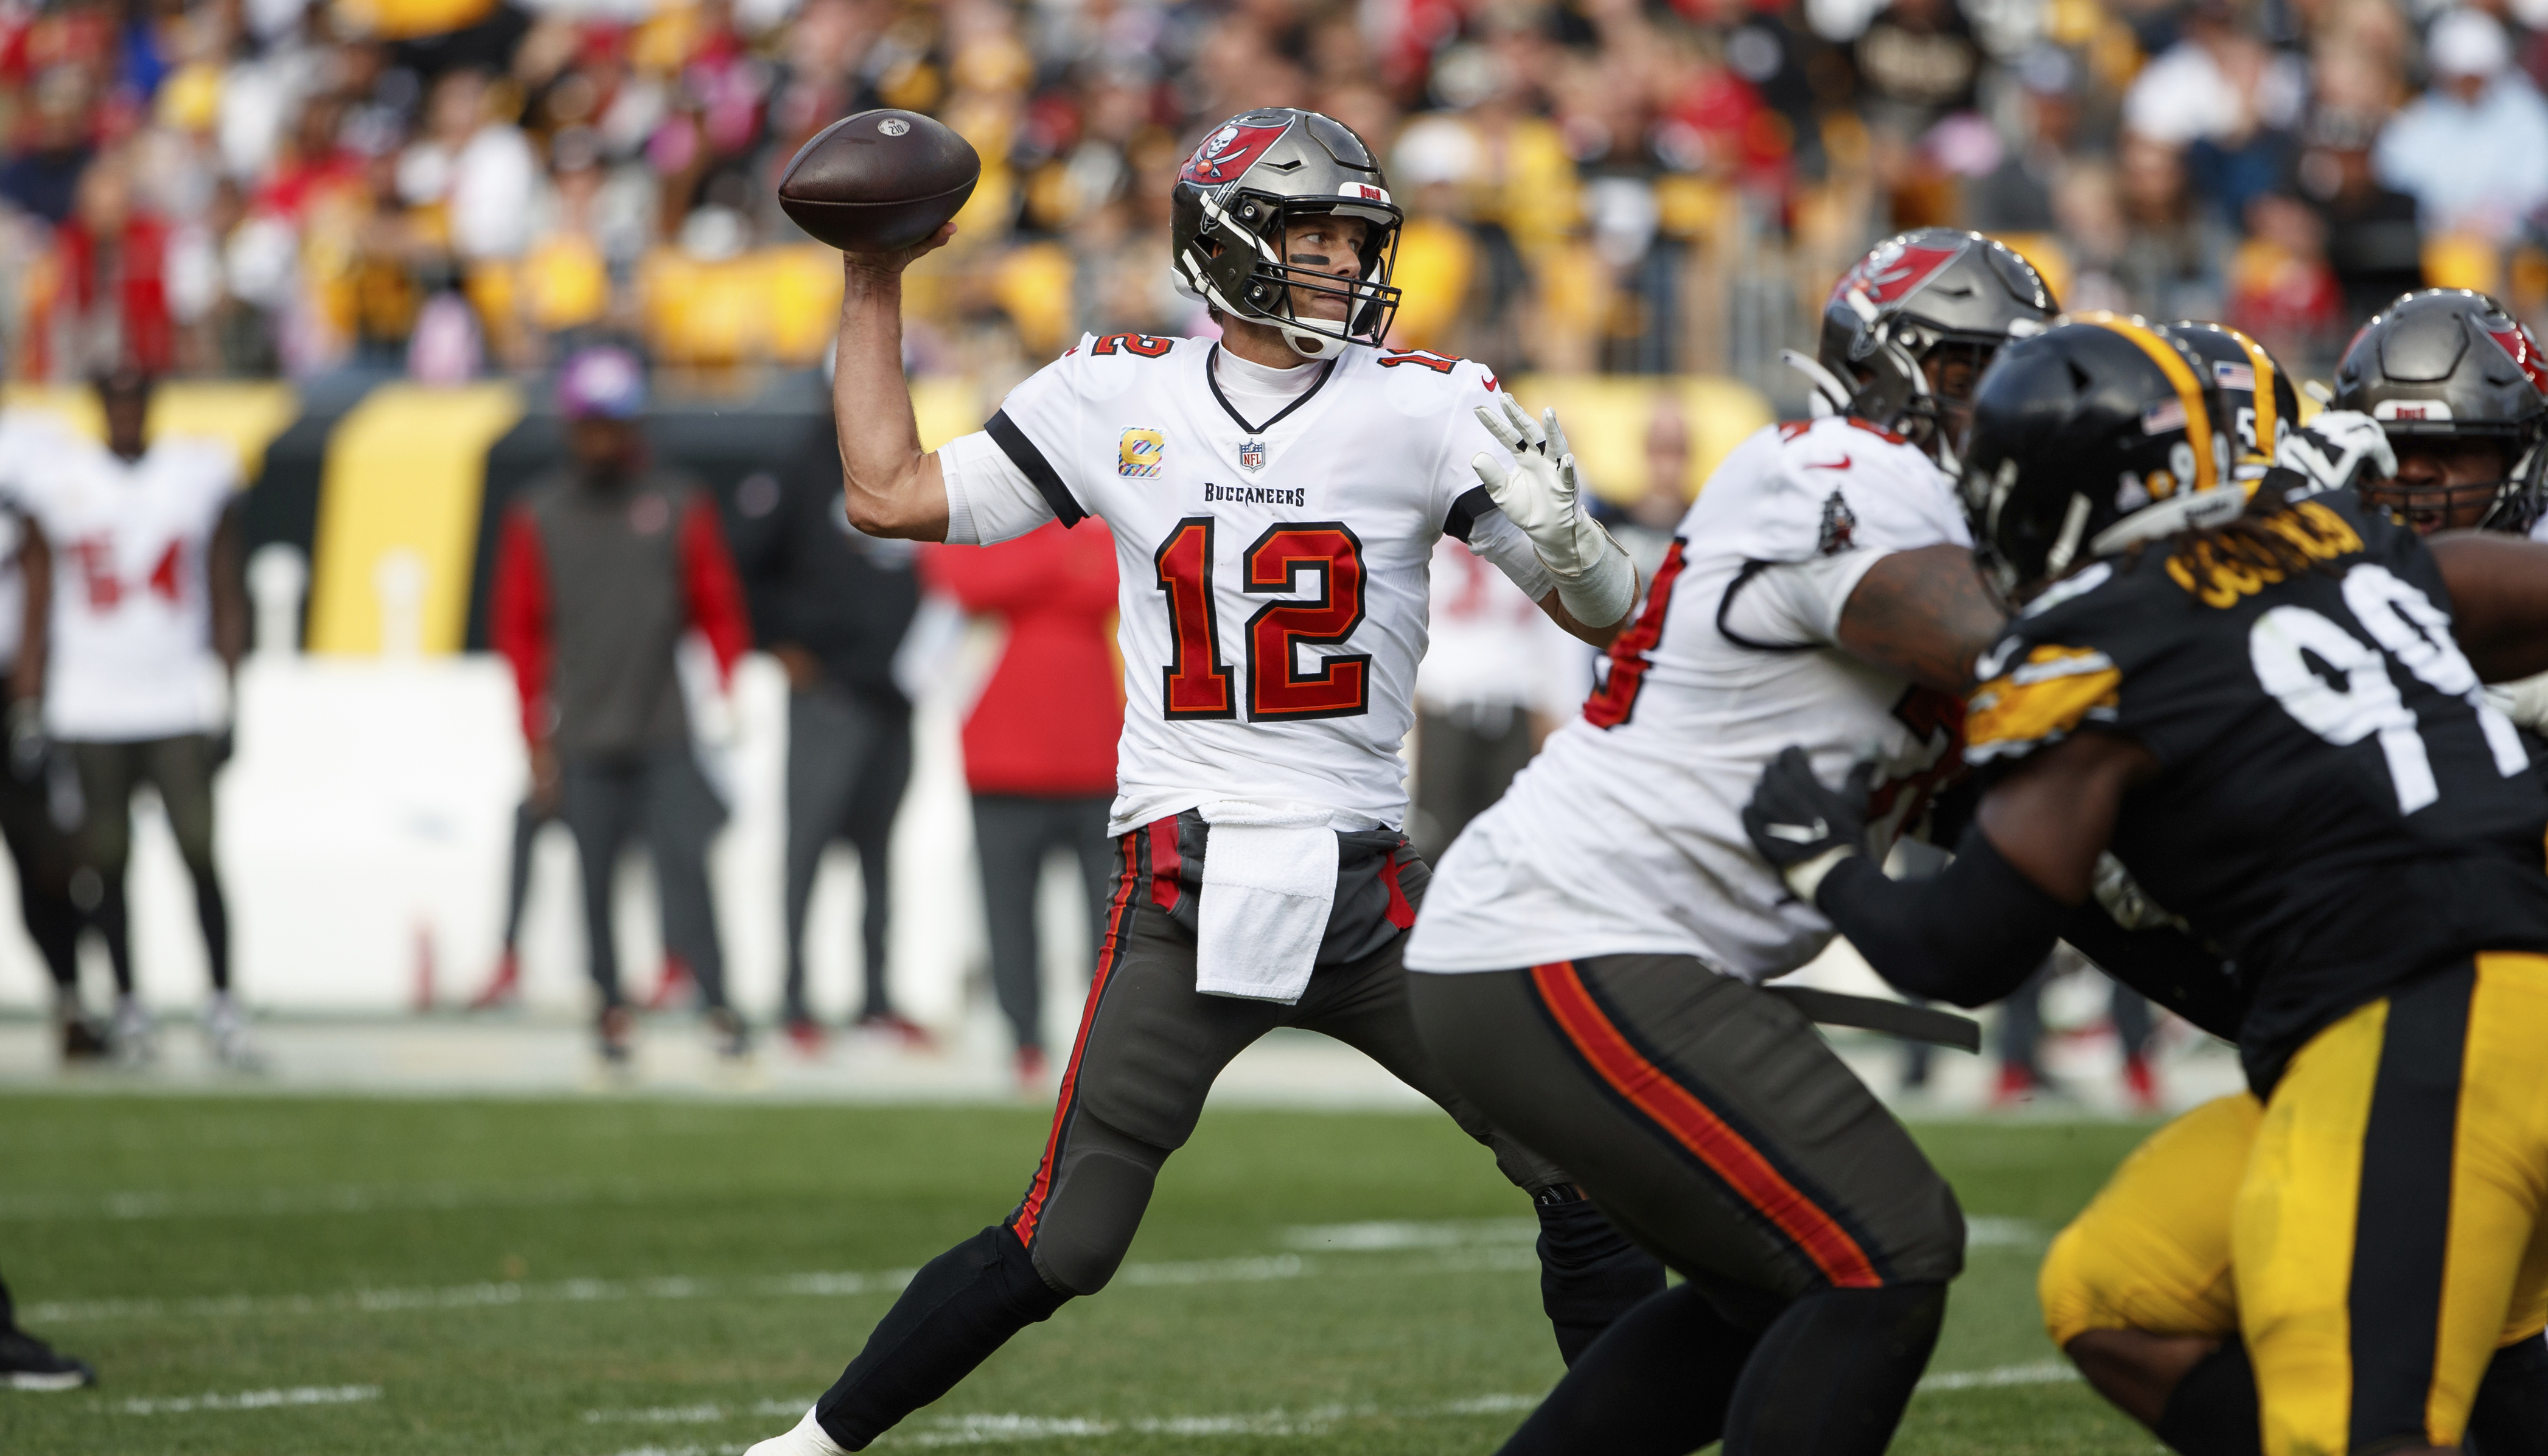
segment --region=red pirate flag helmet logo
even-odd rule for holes
[[[2535,390],[2548,396],[2548,359],[2543,359],[2540,348],[2525,326],[2516,321],[2506,329],[2490,328],[2486,330],[2495,343],[2509,355]]]
[[[1289,121],[1274,125],[1248,125],[1232,120],[1206,137],[1180,172],[1182,180],[1201,186],[1215,186],[1237,180],[1290,127]]]
[[[1902,301],[1914,294],[1963,251],[1962,242],[1948,246],[1914,243],[1897,238],[1869,253],[1839,280],[1828,303],[1840,304],[1855,290],[1879,310]]]

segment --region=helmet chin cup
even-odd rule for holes
[[[1346,345],[1343,340],[1285,323],[1277,323],[1277,327],[1287,345],[1304,360],[1315,361],[1332,358],[1341,353]]]

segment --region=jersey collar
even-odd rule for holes
[[[1310,387],[1274,415],[1261,424],[1252,422],[1239,412],[1224,393],[1219,383],[1216,363],[1221,347],[1217,340],[1204,360],[1207,382],[1215,399],[1227,414],[1250,435],[1264,435],[1282,420],[1305,406],[1320,393],[1335,371],[1337,361],[1332,359],[1321,365],[1321,372]]]

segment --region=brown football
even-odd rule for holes
[[[972,146],[945,125],[912,111],[881,109],[851,115],[815,135],[793,156],[777,188],[781,208],[807,234],[849,252],[889,252],[925,241],[963,206],[980,178],[980,158]]]

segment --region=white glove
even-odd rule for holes
[[[1545,410],[1542,421],[1533,421],[1508,395],[1499,395],[1496,405],[1476,408],[1477,419],[1514,458],[1518,468],[1508,473],[1495,456],[1482,451],[1473,457],[1472,467],[1500,509],[1530,541],[1543,564],[1557,581],[1560,600],[1577,620],[1591,627],[1605,627],[1622,619],[1633,604],[1637,575],[1625,552],[1584,507],[1579,470],[1553,410]]]
[[[2285,429],[2277,448],[2276,464],[2310,477],[2321,492],[2351,489],[2362,483],[2356,477],[2367,470],[2370,479],[2393,478],[2398,468],[2397,458],[2382,426],[2368,415],[2352,410],[2324,410],[2304,426]]]
[[[2528,678],[2490,685],[2485,688],[2487,699],[2518,726],[2537,732],[2548,731],[2548,673]]]

